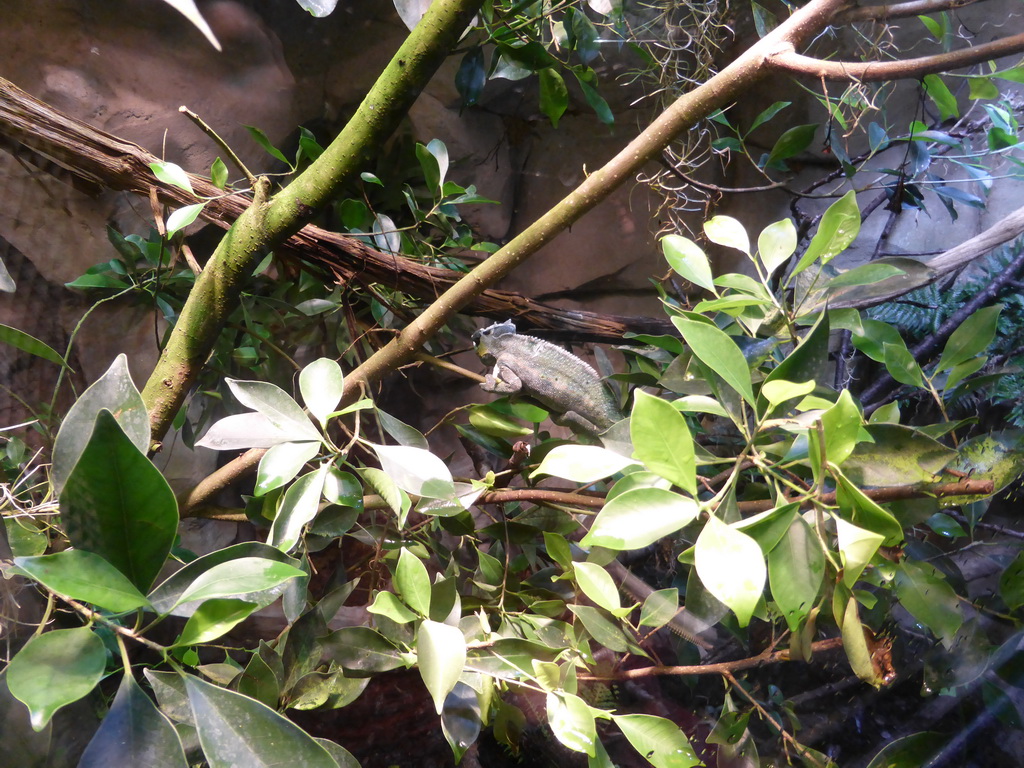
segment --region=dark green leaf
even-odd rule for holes
[[[110,709],[81,757],[78,768],[109,768],[113,766],[145,766],[149,768],[187,768],[189,764],[175,729],[138,685],[130,673],[125,673]]]
[[[540,109],[550,120],[553,127],[557,128],[560,119],[568,107],[568,92],[564,80],[559,72],[551,66],[539,71],[540,89]]]
[[[253,126],[246,125],[244,126],[254,140],[269,154],[292,169],[293,167],[287,159],[270,141],[264,132],[260,129]]]
[[[470,106],[476,104],[486,82],[486,71],[483,50],[478,46],[474,46],[464,55],[455,77],[455,84],[464,106]]]
[[[347,627],[331,632],[323,641],[325,657],[347,670],[355,676],[368,675],[401,667],[404,663],[397,647],[378,632],[367,627]]]
[[[793,127],[784,132],[776,142],[764,163],[764,167],[786,170],[787,166],[784,161],[799,154],[808,148],[812,142],[818,126],[817,124],[807,124]]]
[[[123,574],[100,556],[84,550],[68,550],[54,554],[36,557],[15,557],[15,564],[22,573],[35,579],[53,591],[116,613],[127,611],[147,605],[148,601]]]
[[[68,367],[60,354],[48,345],[29,334],[7,325],[0,324],[0,342],[8,345],[66,368]]]
[[[337,764],[327,751],[295,724],[258,701],[203,681],[191,675],[185,675],[185,683],[203,751],[211,768],[279,768],[284,765],[300,768],[338,768]]]
[[[92,435],[70,475],[60,496],[61,512],[66,534],[74,547],[96,553],[124,574],[142,592],[147,591],[162,567],[176,535],[178,520],[177,503],[173,492],[161,474],[125,434],[112,414],[104,409],[99,412]]]
[[[949,370],[983,352],[992,342],[995,336],[999,316],[1003,308],[1003,305],[994,305],[977,310],[969,317],[951,334],[944,347],[936,371]]]
[[[144,453],[149,449],[150,429],[148,412],[139,392],[134,385],[128,371],[126,355],[120,354],[104,374],[85,391],[72,407],[65,418],[58,433],[53,451],[52,479],[55,490],[59,493],[93,433],[97,416],[102,408],[112,412],[131,442]]]

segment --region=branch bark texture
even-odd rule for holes
[[[225,235],[195,285],[160,358],[142,394],[149,411],[153,437],[161,440],[206,360],[260,255],[284,242],[304,225],[311,215],[363,169],[366,160],[391,133],[453,47],[481,5],[483,0],[441,0],[433,3],[386,68],[345,128],[314,164],[271,200],[263,200],[258,186],[253,202]]]

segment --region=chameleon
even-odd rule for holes
[[[574,432],[596,436],[624,417],[612,396],[605,387],[598,373],[588,364],[568,351],[550,342],[531,336],[517,333],[514,323],[509,320],[476,331],[472,337],[477,354],[485,364],[494,366],[480,387],[487,392],[530,397],[552,411],[554,423],[571,428]]]

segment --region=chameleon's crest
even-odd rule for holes
[[[499,323],[495,323],[482,329],[479,329],[472,334],[472,341],[477,342],[482,338],[488,336],[497,337],[516,333],[516,325],[510,320]]]

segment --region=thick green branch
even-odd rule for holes
[[[394,129],[470,23],[483,0],[440,0],[434,2],[379,78],[345,128],[311,167],[268,202],[260,199],[259,187],[254,201],[225,235],[194,287],[166,346],[142,394],[149,412],[154,439],[161,439],[210,353],[229,314],[235,309],[240,292],[261,255],[277,246],[302,227],[316,209],[328,202],[340,187],[355,177]]]

